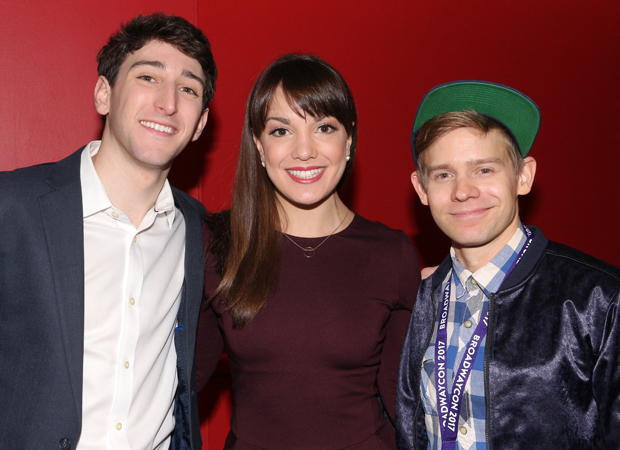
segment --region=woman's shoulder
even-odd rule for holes
[[[407,235],[401,230],[392,228],[380,222],[368,219],[356,213],[355,217],[350,226],[352,232],[363,236],[364,237],[372,237],[376,239],[380,239],[397,242],[405,241],[411,245],[411,242]]]

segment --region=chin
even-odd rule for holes
[[[306,197],[293,197],[283,196],[283,200],[292,205],[298,208],[303,209],[311,209],[318,206],[326,200],[329,196],[318,198],[314,197],[310,198]]]
[[[451,230],[448,232],[441,230],[449,237],[453,243],[453,246],[461,248],[471,248],[480,247],[488,244],[491,240],[486,232],[465,231],[463,230],[457,231]]]

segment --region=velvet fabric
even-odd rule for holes
[[[612,449],[620,447],[620,333],[619,327],[620,269],[564,245],[548,241],[539,229],[531,227],[535,234],[533,243],[498,292],[492,295],[489,304],[489,322],[485,354],[486,425],[488,449]],[[448,257],[433,275],[422,283],[405,342],[400,366],[396,408],[396,425],[399,450],[426,449],[428,445],[423,408],[420,402],[420,373],[423,356],[431,337],[441,295],[440,284],[452,267]]]

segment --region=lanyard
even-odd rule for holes
[[[442,440],[442,450],[452,450],[456,449],[457,429],[462,401],[466,384],[470,374],[481,343],[487,333],[488,323],[488,305],[483,312],[481,319],[468,343],[458,368],[454,375],[452,392],[448,392],[447,383],[447,324],[448,320],[452,279],[455,275],[453,271],[451,276],[443,293],[440,316],[435,347],[435,384],[437,399],[437,404]],[[522,257],[530,245],[533,239],[533,234],[528,228],[523,227],[527,237],[526,241],[501,282],[500,287]],[[486,297],[491,297],[486,288],[480,286]]]

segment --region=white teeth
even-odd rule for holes
[[[170,127],[164,126],[156,123],[144,121],[140,121],[140,123],[144,126],[154,129],[158,131],[167,133],[172,134],[174,133],[174,129]]]
[[[304,179],[311,179],[317,176],[324,171],[325,167],[316,169],[308,170],[287,170],[291,175],[297,178]]]

